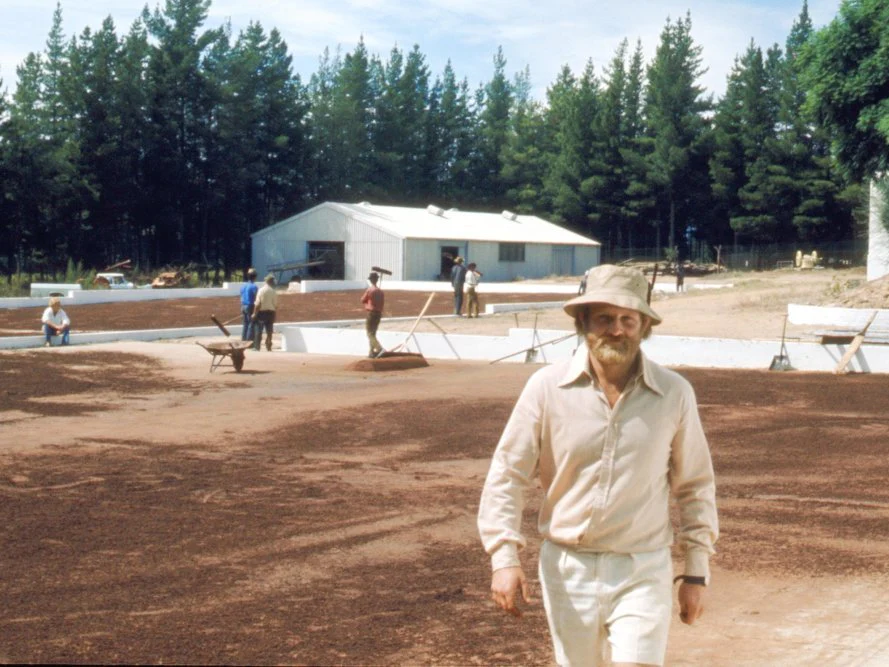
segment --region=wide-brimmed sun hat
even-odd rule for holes
[[[636,269],[605,264],[592,268],[587,272],[584,293],[566,302],[563,307],[565,312],[573,318],[581,307],[592,304],[608,304],[637,311],[649,317],[653,325],[659,324],[662,319],[648,304],[648,294],[649,284],[642,272]]]

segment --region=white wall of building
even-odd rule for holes
[[[554,255],[556,248],[568,248],[572,255],[571,268],[567,275],[580,275],[589,268],[599,264],[600,250],[599,246],[555,246],[551,244],[525,244],[525,262],[500,262],[500,242],[465,241],[450,239],[406,239],[405,244],[405,280],[430,280],[439,273],[441,265],[441,247],[457,246],[467,262],[476,262],[485,282],[508,282],[523,278],[542,278],[554,274],[557,264]]]
[[[356,280],[365,278],[374,265],[389,269],[400,278],[402,263],[402,245],[400,239],[370,225],[357,221],[334,208],[322,205],[276,224],[252,235],[252,263],[262,277],[273,264],[302,262],[308,259],[309,241],[344,242],[345,280]]]
[[[597,266],[601,263],[601,246],[575,246],[575,264],[574,268],[577,275],[581,275],[591,268]]]
[[[889,274],[889,231],[881,220],[887,203],[880,189],[871,180],[870,187],[869,234],[867,264],[867,280],[872,281]]]
[[[433,239],[404,239],[404,253],[403,280],[416,281],[424,281],[435,280],[441,270],[441,246],[456,246],[460,249],[459,253],[466,253],[467,242],[454,239],[437,240]],[[392,280],[396,279],[393,274]]]

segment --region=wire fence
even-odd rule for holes
[[[702,243],[694,243],[690,253],[682,258],[697,264],[719,264],[727,270],[740,271],[757,271],[787,268],[797,265],[800,256],[816,253],[817,265],[829,268],[846,268],[866,266],[868,246],[866,238],[848,241],[805,245],[801,244],[741,244],[717,247]],[[664,248],[612,248],[607,251],[603,248],[602,263],[618,263],[626,261],[660,263],[672,261],[673,257]]]

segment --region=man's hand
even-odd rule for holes
[[[679,588],[678,597],[680,608],[680,618],[683,623],[691,625],[702,615],[704,607],[703,604],[704,599],[705,587],[701,585],[682,582]]]
[[[493,573],[491,586],[492,598],[499,607],[508,613],[518,618],[522,616],[523,612],[517,605],[519,592],[525,603],[531,603],[530,587],[521,566],[498,569]]]

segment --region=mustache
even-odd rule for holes
[[[598,338],[595,342],[595,348],[605,347],[609,347],[623,349],[629,349],[630,341],[623,337],[609,336],[606,335]]]

